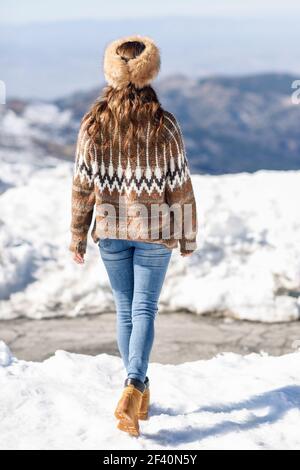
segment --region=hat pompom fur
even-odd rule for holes
[[[125,87],[131,82],[138,88],[142,88],[150,83],[158,74],[160,67],[160,54],[159,50],[152,39],[148,37],[136,35],[137,36],[129,36],[114,41],[107,46],[104,56],[104,73],[107,83],[115,88],[121,88]],[[145,46],[145,48],[140,55],[126,62],[117,54],[117,48],[126,41],[137,41],[142,42]]]

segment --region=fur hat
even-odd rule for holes
[[[159,50],[151,38],[137,35],[138,36],[131,36],[119,39],[114,41],[107,46],[104,56],[104,74],[108,84],[115,88],[121,88],[127,86],[131,81],[137,88],[142,88],[150,83],[158,74],[160,67],[160,55]],[[145,49],[136,57],[126,62],[117,53],[117,48],[126,41],[137,41],[141,42],[145,45]]]

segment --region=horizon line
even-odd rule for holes
[[[48,24],[70,23],[91,22],[97,23],[98,22],[104,23],[110,21],[123,21],[146,20],[151,21],[151,19],[159,20],[160,19],[186,19],[194,21],[205,20],[225,21],[228,20],[247,20],[245,21],[254,20],[261,22],[268,22],[277,20],[282,21],[282,18],[292,21],[297,21],[297,17],[291,17],[290,15],[282,16],[277,15],[271,16],[247,15],[243,16],[235,15],[215,15],[211,14],[201,15],[190,15],[192,14],[184,15],[175,13],[171,15],[166,14],[152,15],[122,16],[110,16],[99,18],[88,17],[80,18],[62,18],[46,20],[13,21],[0,21],[0,26],[9,26],[13,27],[18,26],[43,25]]]

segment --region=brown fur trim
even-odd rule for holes
[[[152,39],[144,36],[135,35],[122,38],[114,41],[107,46],[104,56],[104,74],[108,84],[116,88],[122,88],[126,86],[131,82],[138,88],[142,88],[150,83],[158,74],[160,67],[160,55],[159,50]],[[126,63],[116,52],[118,47],[126,41],[139,41],[144,43],[145,48],[140,55],[135,58],[130,60]]]

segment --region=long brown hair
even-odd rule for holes
[[[122,133],[122,142],[123,148],[126,152],[134,137],[144,141],[145,139],[145,128],[148,121],[151,123],[150,139],[163,134],[164,111],[153,88],[149,85],[142,88],[137,88],[134,84],[130,83],[126,86],[121,88],[114,88],[111,86],[107,86],[103,89],[102,96],[95,101],[88,113],[84,116],[83,121],[86,125],[86,129],[90,137],[96,142],[98,142],[101,134],[104,136],[103,148],[107,148],[109,144],[109,140],[105,136],[111,135],[114,142],[117,137],[119,129]],[[117,52],[125,62],[141,54],[145,47],[143,43],[138,41],[130,41],[122,43],[118,48]]]

